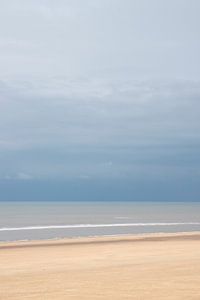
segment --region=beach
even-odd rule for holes
[[[0,300],[36,299],[40,300],[89,299],[93,300],[100,299],[139,299],[143,300],[164,299],[178,299],[182,300],[200,299],[200,232],[183,233],[132,235],[65,239],[41,241],[13,242],[0,242]]]

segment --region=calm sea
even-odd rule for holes
[[[192,202],[188,203],[184,202],[174,203],[170,202],[166,203],[160,202],[0,202],[0,241],[50,239],[68,237],[110,235],[147,233],[160,232],[167,232],[200,231],[200,203],[196,203]]]

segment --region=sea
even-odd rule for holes
[[[113,201],[95,202],[69,202],[71,201],[61,202],[57,201],[53,202],[41,202],[26,201],[22,202],[0,202],[0,241],[14,241],[37,240],[68,238],[98,236],[155,233],[187,232],[200,231],[200,203],[194,202],[128,202],[124,201],[118,202]]]

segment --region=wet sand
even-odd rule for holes
[[[67,239],[51,241],[44,241],[0,243],[0,300],[21,300],[25,299],[54,300],[68,299],[79,300],[113,299],[118,300],[128,299],[147,300],[178,299],[183,300],[200,299],[200,232],[195,233],[169,234],[157,234],[134,236],[103,237]]]

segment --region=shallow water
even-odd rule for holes
[[[145,233],[160,232],[174,232],[193,231],[200,230],[200,203],[192,202],[169,202],[165,203],[161,202],[125,202],[120,202],[0,202],[0,241],[23,240],[48,239],[66,237],[89,236]]]

